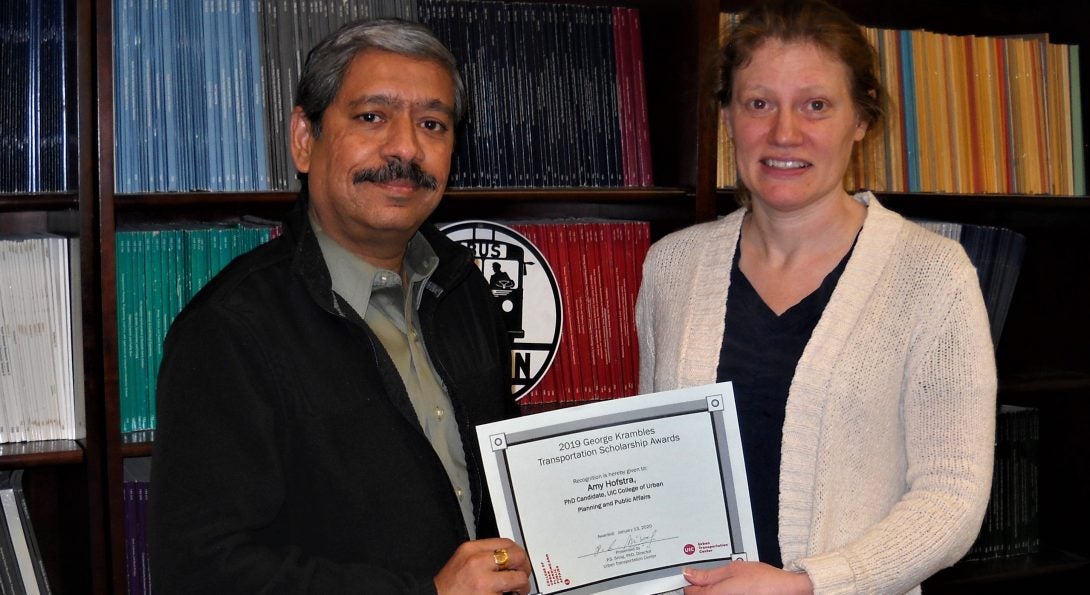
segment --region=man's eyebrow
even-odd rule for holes
[[[386,94],[375,94],[363,96],[353,100],[348,103],[349,108],[354,109],[358,109],[368,106],[378,106],[396,108],[402,108],[406,106],[408,102],[403,98]],[[413,102],[413,106],[427,110],[441,111],[453,120],[454,112],[453,108],[440,99],[431,99]]]

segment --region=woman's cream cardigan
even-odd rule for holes
[[[978,533],[989,496],[993,462],[996,376],[990,328],[975,269],[958,243],[929,232],[881,206],[869,192],[855,197],[869,206],[867,217],[847,266],[800,359],[789,390],[781,447],[779,541],[786,569],[807,572],[817,593],[899,593],[916,589],[925,578],[963,557]],[[648,254],[636,309],[640,338],[640,392],[644,393],[714,383],[719,360],[731,267],[743,217],[741,209],[721,219],[684,229],[657,242]]]

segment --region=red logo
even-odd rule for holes
[[[559,566],[554,566],[551,561],[551,555],[546,554],[544,562],[540,565],[546,585],[550,587],[562,583],[566,585],[570,584],[570,579],[564,577]]]
[[[692,544],[686,544],[683,548],[684,553],[687,555],[691,555],[695,553],[696,549],[694,545]]]

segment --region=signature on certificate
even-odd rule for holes
[[[593,552],[579,556],[579,558],[595,557],[603,554],[612,553],[625,553],[631,551],[636,551],[643,547],[648,546],[653,543],[676,539],[676,537],[657,537],[657,530],[645,533],[631,533],[623,539],[615,538],[607,542],[603,541],[597,544]]]

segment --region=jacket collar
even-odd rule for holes
[[[310,294],[322,306],[340,315],[347,315],[342,310],[342,301],[335,297],[332,287],[331,275],[322,255],[318,240],[307,215],[309,204],[309,197],[305,184],[295,204],[285,217],[284,229],[295,247],[291,267],[292,273],[301,277]],[[435,299],[462,281],[470,271],[468,265],[472,265],[473,255],[468,248],[451,240],[430,221],[426,221],[418,230],[432,247],[438,257],[438,266],[426,285],[422,304]]]

